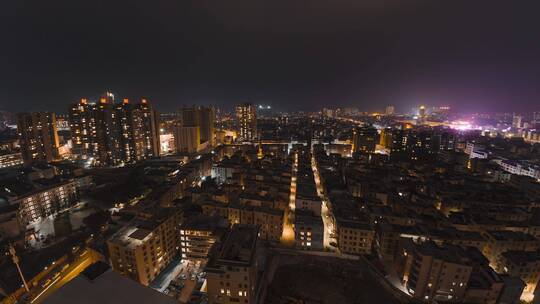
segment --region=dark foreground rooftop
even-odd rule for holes
[[[74,303],[83,304],[93,304],[97,303],[104,304],[135,303],[170,304],[177,303],[174,299],[142,285],[134,281],[124,277],[113,271],[104,263],[99,262],[92,265],[77,277],[62,287],[42,303],[47,304],[70,304]]]
[[[373,303],[396,304],[401,303],[389,293],[370,276],[365,275],[363,267],[353,262],[324,257],[306,256],[286,256],[287,261],[296,260],[297,264],[283,264],[277,270],[270,286],[264,303],[271,304],[303,303],[310,304],[331,304],[338,303],[342,304]]]

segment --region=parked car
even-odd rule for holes
[[[50,285],[52,281],[50,278],[46,280],[41,286],[44,288]]]

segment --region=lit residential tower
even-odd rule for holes
[[[17,126],[19,135],[21,150],[24,162],[27,166],[37,162],[43,162],[48,163],[58,158],[58,151],[59,141],[57,131],[55,114],[50,112],[34,112],[32,113],[21,113],[17,115]]]
[[[183,153],[195,153],[215,145],[214,133],[215,113],[214,108],[210,107],[203,107],[193,106],[191,107],[184,107],[181,111],[182,122],[177,126],[175,135],[177,150]]]
[[[116,165],[133,162],[152,157],[159,156],[159,123],[158,114],[145,99],[136,104],[131,104],[127,98],[120,103],[115,103],[113,94],[107,93],[96,103],[89,103],[86,99],[82,99],[79,103],[72,105],[70,109],[70,126],[73,138],[73,153],[80,155],[82,159],[92,159],[97,165]]]
[[[249,141],[257,139],[257,112],[256,108],[253,104],[249,103],[244,103],[236,107],[236,113],[238,121],[240,131],[239,136],[241,139]]]

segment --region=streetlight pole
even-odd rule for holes
[[[23,274],[19,265],[19,262],[20,260],[16,253],[15,249],[11,243],[9,246],[9,251],[12,257],[12,259],[17,268],[18,271],[25,288],[27,292],[30,292],[29,288]]]

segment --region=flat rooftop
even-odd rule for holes
[[[514,251],[508,251],[501,254],[509,261],[514,264],[528,263],[533,262],[540,261],[540,253],[538,252],[534,252]]]
[[[131,223],[118,230],[109,240],[109,242],[129,249],[134,249],[144,244],[145,240],[150,237],[152,233],[147,229],[143,228],[139,228],[136,223]]]
[[[112,235],[108,242],[125,247],[129,249],[133,249],[145,243],[152,235],[154,230],[164,221],[174,215],[174,210],[170,208],[165,209],[161,209],[153,213],[151,218],[145,219],[138,218],[132,221]]]
[[[295,225],[314,225],[323,226],[323,221],[321,216],[319,216],[315,215],[312,211],[300,209],[296,209],[295,212]]]
[[[255,253],[259,229],[255,226],[249,225],[242,225],[238,224],[233,226],[222,247],[219,257],[219,262],[222,263],[229,263],[227,262],[240,263],[246,265],[251,265]]]
[[[136,303],[171,304],[178,303],[175,299],[142,285],[111,270],[103,263],[99,262],[88,267],[85,271],[63,286],[50,296],[44,300],[43,304],[62,304],[66,303],[91,304],[99,303],[103,304]]]
[[[501,241],[537,241],[537,239],[531,235],[522,232],[510,231],[505,231],[503,230],[499,231],[495,231],[491,230],[486,232],[496,240]]]

